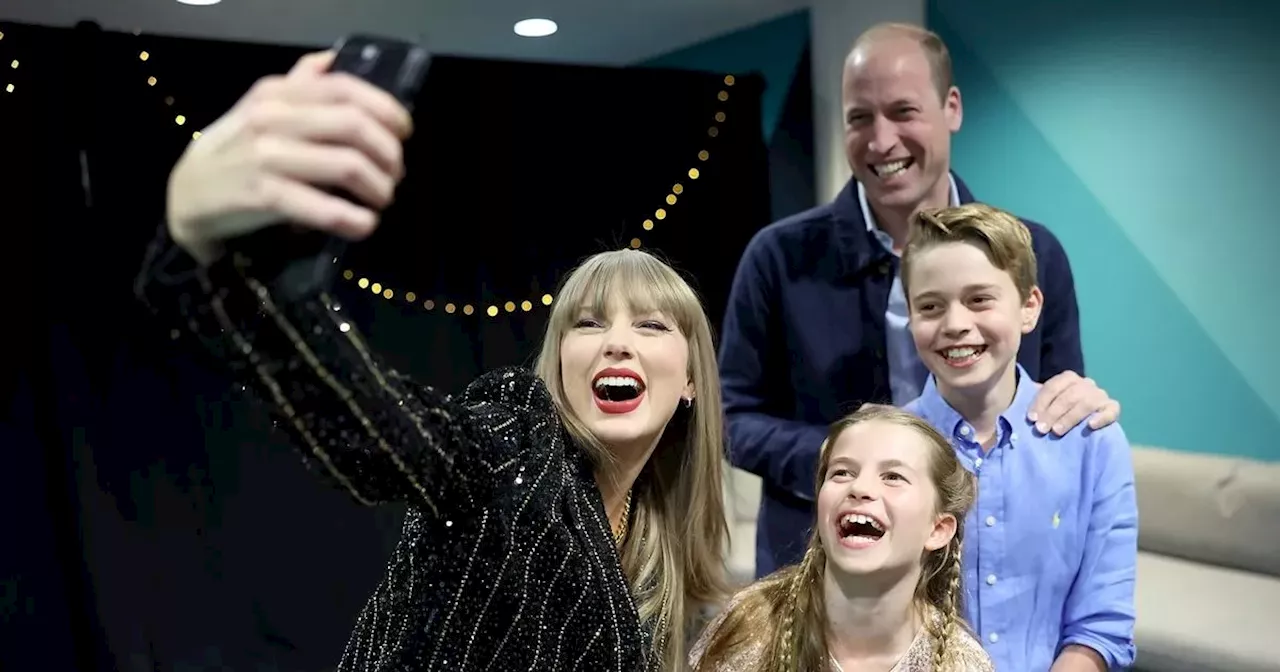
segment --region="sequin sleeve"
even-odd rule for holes
[[[332,298],[321,288],[292,301],[278,300],[267,288],[270,283],[252,277],[244,265],[229,259],[201,269],[162,229],[150,248],[135,286],[136,293],[169,328],[192,333],[217,362],[266,401],[279,426],[287,430],[311,468],[364,505],[403,500],[437,516],[459,512],[486,500],[493,471],[531,443],[525,439],[522,406],[551,406],[544,387],[534,384],[532,372],[511,369],[481,377],[456,401],[408,379],[381,364]]]

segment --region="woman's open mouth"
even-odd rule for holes
[[[638,408],[644,397],[645,384],[638,374],[629,370],[621,369],[605,369],[597,374],[593,381],[593,394],[596,405],[602,411],[609,414],[626,414]]]

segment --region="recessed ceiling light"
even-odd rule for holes
[[[537,18],[531,18],[519,21],[514,26],[514,32],[518,35],[525,37],[541,37],[548,36],[558,31],[558,25],[553,21],[549,19]]]
[[[208,6],[217,4],[221,2],[221,0],[177,0],[179,3],[194,6]]]

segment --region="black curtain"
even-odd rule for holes
[[[300,49],[0,23],[0,215],[6,242],[0,273],[8,345],[0,376],[0,670],[324,670],[335,666],[357,611],[379,578],[399,526],[401,510],[362,508],[313,479],[253,401],[193,352],[183,338],[157,326],[135,302],[130,288],[144,249],[163,217],[167,173],[196,131],[218,118],[259,76],[287,71]],[[770,219],[767,154],[759,134],[760,79],[754,75],[566,66],[436,56],[406,153],[408,176],[378,235],[352,249],[337,293],[389,363],[445,390],[457,390],[486,368],[531,361],[547,315],[541,299],[581,257],[638,240],[691,277],[718,325],[734,267],[747,239]]]

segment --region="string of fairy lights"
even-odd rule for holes
[[[464,316],[485,315],[492,318],[505,313],[529,312],[540,306],[549,307],[555,298],[547,292],[535,297],[486,302],[420,294],[411,290],[400,291],[353,269],[347,269],[340,274],[343,279],[388,301],[398,300],[432,312],[438,310],[450,315],[459,314]],[[710,160],[710,149],[704,148],[695,153],[696,160],[662,197],[662,204],[640,223],[641,230],[627,243],[631,249],[639,249],[643,244],[641,237],[654,231],[660,222],[667,220],[686,191],[683,180],[697,181],[702,174],[698,166]],[[138,61],[144,65],[143,81],[150,88],[158,92],[164,92],[162,82],[145,66],[151,63],[152,54],[140,45],[137,54]],[[188,120],[172,94],[162,96],[164,104],[171,110],[174,125],[186,131]],[[727,115],[723,109],[717,109],[706,132],[707,142],[712,142],[720,135],[720,125],[726,121]],[[735,83],[734,75],[725,75],[716,94],[717,101],[722,105],[729,101],[731,88]],[[191,131],[192,142],[201,138],[201,131]],[[9,82],[4,90],[12,94],[16,86]],[[16,70],[20,64],[16,59],[9,65]],[[134,31],[134,37],[141,39],[141,31]],[[0,41],[5,37],[0,31]]]
[[[11,94],[16,91],[16,83],[11,78],[16,79],[16,74],[10,73],[5,73],[6,75],[5,79],[10,81],[5,81],[3,89],[5,93]],[[11,60],[8,65],[8,69],[14,71],[18,70],[20,63],[16,58]],[[3,42],[5,35],[3,31],[0,31],[0,43]]]

